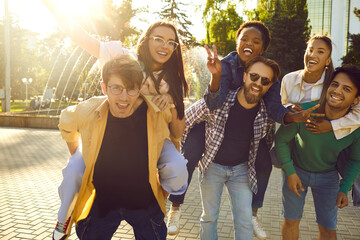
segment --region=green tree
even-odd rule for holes
[[[271,33],[271,43],[269,48],[264,55],[276,61],[280,65],[282,76],[290,72],[303,68],[303,57],[307,42],[310,36],[311,29],[309,25],[307,5],[306,0],[277,0],[273,1],[261,0],[261,1],[257,8],[253,11],[247,14],[254,20],[259,20],[265,23],[268,27]]]
[[[360,9],[356,8],[354,8],[354,14],[357,15],[355,16],[359,18],[360,21]]]
[[[206,37],[205,44],[216,44],[219,55],[224,56],[230,52],[236,50],[236,32],[241,24],[243,23],[243,18],[239,16],[236,10],[236,5],[230,1],[224,0],[207,0],[205,8],[203,12],[203,16],[205,20],[206,32]]]
[[[26,86],[22,81],[23,78],[32,78],[32,83],[28,84],[28,90],[29,96],[37,95],[41,94],[41,88],[43,84],[42,80],[43,72],[39,56],[40,41],[38,39],[38,34],[32,32],[19,26],[17,17],[11,13],[10,20],[10,56],[11,60],[10,65],[11,66],[10,75],[11,99],[13,100],[17,99],[24,100],[26,95],[25,90]],[[4,25],[2,21],[0,23],[0,76],[0,88],[5,87],[5,61],[6,61],[4,45]]]
[[[194,37],[192,35],[189,31],[188,27],[192,25],[191,21],[189,20],[188,19],[187,15],[183,9],[185,7],[189,5],[179,1],[171,0],[162,0],[164,4],[164,8],[161,12],[157,12],[161,19],[164,19],[173,21],[178,28],[178,31],[181,39],[185,45],[189,45],[194,43],[195,41]]]
[[[350,44],[347,54],[341,59],[343,64],[353,64],[359,67],[360,67],[360,34],[349,34]],[[360,21],[360,9],[355,8],[353,12],[359,19]]]

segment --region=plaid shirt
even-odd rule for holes
[[[192,105],[185,111],[186,126],[184,132],[181,142],[183,146],[188,134],[194,125],[203,121],[205,121],[205,151],[199,163],[199,167],[203,176],[209,165],[215,157],[222,143],[224,137],[226,121],[227,121],[230,109],[234,104],[237,99],[237,94],[240,88],[229,91],[225,101],[221,108],[211,111],[208,108],[204,99],[203,98]],[[248,173],[250,189],[257,194],[257,181],[255,167],[255,162],[260,140],[265,137],[269,150],[272,145],[274,138],[274,121],[269,118],[263,100],[261,100],[259,110],[254,121],[254,137],[250,145],[248,165],[249,169]]]

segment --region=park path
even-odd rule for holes
[[[60,201],[57,192],[57,187],[62,180],[61,169],[65,166],[68,156],[67,147],[57,130],[30,129],[0,127],[0,240],[11,239],[51,239],[51,234],[56,222],[56,216]],[[283,219],[280,214],[281,206],[281,175],[279,169],[273,169],[269,185],[265,198],[264,206],[260,211],[260,218],[269,236],[268,239],[280,239],[280,227]],[[177,236],[168,236],[168,239],[184,240],[199,239],[199,220],[201,212],[201,204],[197,181],[197,176],[194,176],[182,208],[181,231]],[[339,211],[338,224],[338,239],[360,239],[360,207],[349,206]],[[218,224],[219,240],[233,239],[232,217],[226,191],[224,191]],[[317,239],[317,226],[315,219],[314,207],[311,199],[308,199],[305,208],[304,217],[300,226],[300,240]],[[112,239],[134,239],[131,227],[123,222]],[[73,240],[77,238],[74,232],[69,239]],[[169,202],[166,207],[169,208]]]

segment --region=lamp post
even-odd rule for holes
[[[26,89],[26,101],[25,99],[26,103],[26,107],[28,105],[28,101],[27,103],[28,97],[28,84],[32,82],[32,78],[26,79],[28,78],[24,78],[23,77],[22,82],[25,83]]]

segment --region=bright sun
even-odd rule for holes
[[[99,14],[102,5],[101,0],[56,0],[56,2],[60,9],[60,11],[69,15],[83,17],[90,16],[88,15],[93,14],[97,11]]]

